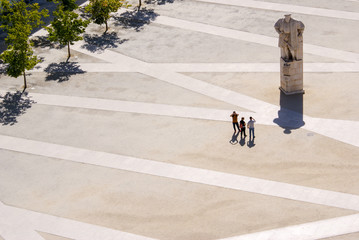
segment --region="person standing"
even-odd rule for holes
[[[236,125],[238,130],[240,133],[240,130],[238,122],[238,115],[234,110],[233,113],[229,116],[232,117],[232,122],[234,130],[234,133],[236,133]]]
[[[255,137],[254,132],[254,124],[256,121],[254,118],[250,117],[250,119],[247,124],[247,126],[249,129],[249,138],[250,140],[252,135],[254,140]]]
[[[245,138],[247,136],[245,132],[245,128],[246,124],[244,120],[244,117],[242,117],[240,123],[241,134],[241,138],[243,137],[243,133]]]

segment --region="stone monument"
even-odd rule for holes
[[[303,23],[299,21],[292,19],[290,14],[286,14],[284,18],[279,19],[274,26],[279,35],[279,41],[278,45],[281,49],[280,68],[280,74],[281,84],[280,89],[287,95],[295,94],[300,93],[304,94],[303,85],[303,37],[302,35],[305,27]]]

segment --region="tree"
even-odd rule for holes
[[[49,2],[59,3],[59,5],[57,9],[61,7],[64,9],[62,10],[68,11],[66,10],[71,11],[72,11],[78,8],[78,5],[76,4],[76,0],[46,0]]]
[[[120,7],[129,7],[129,6],[125,0],[90,0],[90,3],[85,7],[85,11],[91,14],[91,19],[92,19],[94,23],[102,25],[104,23],[106,27],[105,34],[108,30],[108,20],[111,16],[110,15],[111,12],[117,12]]]
[[[75,41],[78,41],[84,39],[79,35],[84,32],[90,21],[86,20],[82,20],[77,13],[71,11],[65,10],[61,7],[53,12],[54,19],[51,23],[51,27],[46,27],[46,29],[49,33],[49,40],[51,41],[58,42],[62,45],[68,45],[68,60],[70,57],[70,44],[73,45]]]
[[[24,91],[27,87],[26,78],[26,70],[31,70],[40,60],[33,53],[31,47],[32,43],[29,39],[32,29],[44,24],[41,19],[48,16],[48,11],[45,9],[39,12],[39,6],[37,3],[28,5],[23,1],[9,3],[11,2],[8,0],[1,0],[2,11],[7,13],[0,16],[2,24],[0,28],[4,29],[7,34],[5,41],[8,46],[6,51],[1,54],[0,57],[7,65],[6,72],[10,77],[17,77],[23,74],[24,80]]]

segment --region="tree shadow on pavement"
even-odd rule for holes
[[[0,75],[3,74],[5,74],[6,70],[6,65],[1,62],[1,59],[0,61]]]
[[[36,103],[35,101],[30,99],[27,92],[21,93],[23,92],[18,91],[14,93],[7,92],[4,96],[0,96],[1,101],[0,104],[0,123],[3,125],[13,125],[18,122],[17,121],[17,117],[25,113],[27,109],[31,108],[32,104]]]
[[[173,3],[176,1],[174,0],[149,0],[145,1],[145,3],[150,4],[154,4],[154,3],[159,5],[163,5],[169,3]],[[183,0],[179,0],[181,1]]]
[[[118,44],[121,44],[129,40],[127,39],[120,39],[117,34],[117,33],[114,32],[110,33],[106,33],[101,35],[97,35],[97,34],[93,35],[85,34],[83,38],[84,38],[85,44],[80,47],[84,48],[92,52],[103,52],[105,49],[110,48],[114,48],[118,47]]]
[[[59,63],[54,63],[48,64],[50,65],[43,70],[49,74],[46,77],[46,81],[56,81],[60,83],[69,80],[71,76],[78,74],[82,74],[85,73],[76,62],[63,62]]]
[[[44,48],[46,47],[58,49],[60,49],[66,47],[61,45],[50,41],[46,36],[37,36],[37,37],[31,40],[31,41],[34,45],[33,46],[37,48]]]
[[[144,8],[138,11],[127,11],[117,16],[114,17],[115,23],[113,23],[117,26],[123,26],[124,28],[131,29],[131,28],[137,31],[137,32],[141,30],[142,29],[144,25],[148,25],[151,21],[155,20],[158,15],[159,14],[155,13],[153,9],[148,9]]]

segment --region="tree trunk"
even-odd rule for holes
[[[105,21],[106,29],[104,33],[105,35],[107,33],[108,29],[108,25],[107,21]]]
[[[27,87],[26,74],[24,70],[23,74],[24,80],[24,90],[23,90],[24,92]]]
[[[69,60],[70,56],[70,42],[68,42],[68,55],[67,62]]]

